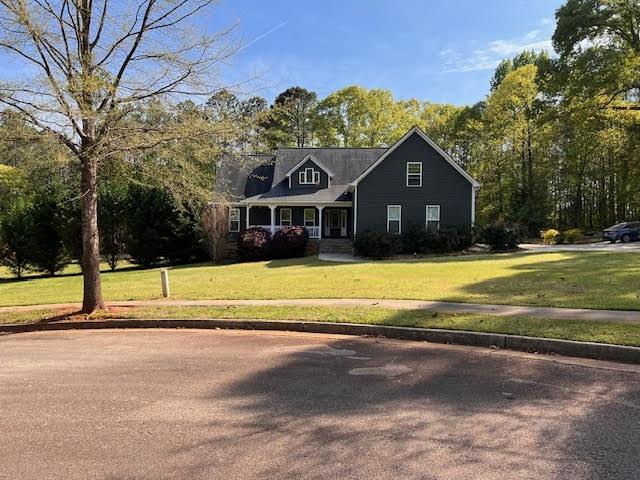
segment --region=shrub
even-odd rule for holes
[[[271,253],[274,258],[292,258],[304,256],[306,245],[309,237],[308,232],[304,227],[298,226],[290,226],[277,231],[273,236],[271,244]]]
[[[575,228],[573,229],[569,229],[563,232],[565,242],[572,244],[576,242],[583,234],[582,230],[578,229],[579,228]]]
[[[32,226],[30,230],[30,241],[31,247],[29,251],[27,261],[35,271],[44,272],[51,276],[65,268],[70,262],[69,252],[64,241],[69,238],[69,229],[76,219],[73,215],[74,209],[69,202],[68,193],[59,184],[51,184],[37,192],[30,210]]]
[[[458,228],[452,227],[444,228],[436,232],[429,232],[423,226],[417,225],[410,225],[402,236],[402,244],[403,252],[407,254],[426,253],[444,253],[464,250],[473,244],[473,237],[471,229],[467,227]]]
[[[556,244],[561,243],[562,237],[561,233],[555,229],[549,229],[541,232],[541,237],[544,243],[548,245],[552,245]]]
[[[443,253],[461,251],[466,249],[472,246],[474,242],[472,229],[468,227],[447,227],[449,228],[444,228],[437,232],[437,242],[436,246],[441,250],[434,250],[434,251]]]
[[[126,230],[125,245],[132,262],[148,267],[165,260],[175,263],[182,263],[192,261],[203,257],[202,239],[196,214],[191,210],[181,208],[166,191],[153,187],[136,186],[130,186],[127,197]]]
[[[354,242],[354,246],[356,254],[365,257],[377,259],[382,259],[390,257],[401,252],[402,248],[401,240],[399,236],[388,233],[369,232],[365,232],[357,236]]]
[[[515,249],[520,242],[520,233],[517,226],[501,222],[496,222],[487,225],[481,229],[479,237],[480,241],[490,246],[491,249],[495,251],[503,251]]]
[[[100,199],[98,205],[98,220],[100,232],[100,247],[101,253],[111,269],[115,270],[119,261],[124,254],[125,250],[126,221],[127,205],[127,185],[116,182],[110,182],[103,185],[100,190]]]
[[[27,268],[29,255],[32,247],[31,242],[31,234],[33,226],[30,205],[24,201],[18,201],[9,207],[6,213],[0,221],[0,264],[6,266],[12,274],[20,278]]]
[[[407,226],[401,237],[402,245],[402,252],[406,254],[413,254],[426,253],[428,248],[430,234],[429,234],[424,226],[416,224]]]
[[[269,257],[271,242],[271,233],[266,229],[259,227],[253,227],[246,230],[239,236],[238,245],[238,254],[241,260],[248,261],[256,261],[265,260]]]

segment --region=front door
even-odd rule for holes
[[[326,231],[326,235],[330,237],[347,237],[347,230],[346,226],[347,220],[347,214],[346,210],[342,209],[332,209],[327,211],[326,224],[325,222]]]

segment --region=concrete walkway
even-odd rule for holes
[[[342,263],[353,263],[369,261],[363,258],[348,254],[336,253],[320,253],[317,258],[321,261],[333,262]]]
[[[566,320],[579,320],[599,322],[612,322],[634,324],[640,324],[640,311],[607,310],[522,306],[431,301],[412,300],[376,299],[279,299],[275,300],[149,300],[108,302],[109,307],[176,306],[193,307],[204,306],[307,306],[374,307],[405,310],[425,310],[443,313],[476,314],[488,314],[498,316],[522,316]],[[0,324],[2,313],[13,312],[22,312],[57,309],[80,309],[80,304],[74,303],[25,306],[0,307]]]

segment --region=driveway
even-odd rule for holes
[[[324,335],[191,330],[115,330],[48,332],[0,336],[0,478],[5,479],[381,479],[636,479],[640,454],[640,367],[519,354],[482,349]]]
[[[594,251],[617,252],[640,252],[640,242],[618,243],[613,244],[607,241],[605,242],[600,242],[584,244],[565,244],[555,245],[533,244],[519,244],[520,248],[530,252],[544,252],[567,251]]]

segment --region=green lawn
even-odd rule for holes
[[[231,307],[151,307],[118,309],[114,311],[94,314],[92,318],[161,318],[186,319],[190,318],[203,319],[207,318],[246,319],[273,319],[342,322],[427,328],[436,328],[522,335],[583,341],[640,346],[640,325],[559,320],[519,317],[500,317],[488,315],[454,314],[437,314],[422,310],[398,310],[370,307],[268,307],[235,306]],[[0,323],[28,323],[57,316],[65,312],[46,310],[37,312],[21,313],[0,313]]]
[[[360,298],[391,298],[570,307],[625,309],[640,309],[640,255],[628,253],[588,252],[558,252],[554,253],[522,253],[401,260],[355,264],[338,264],[322,262],[313,257],[302,259],[216,266],[210,265],[196,265],[172,268],[170,274],[172,297],[176,299]],[[34,278],[21,281],[0,280],[0,306],[69,302],[78,302],[81,298],[82,278],[75,273],[53,278]],[[160,269],[142,270],[129,269],[103,274],[103,287],[106,300],[151,299],[160,297]]]

